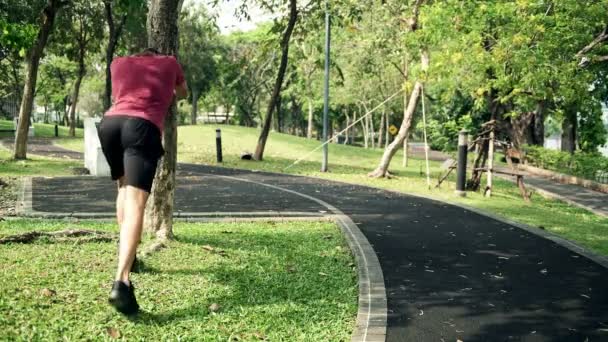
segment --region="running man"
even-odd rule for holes
[[[129,275],[141,236],[145,205],[152,187],[158,161],[164,153],[161,137],[164,121],[174,97],[183,98],[187,97],[187,88],[182,69],[175,57],[162,55],[155,49],[149,48],[137,55],[115,58],[111,65],[113,105],[105,114],[99,126],[99,136],[103,152],[110,166],[112,179],[117,181],[118,189],[116,204],[116,216],[120,231],[118,268],[109,299],[110,304],[120,312],[127,315],[136,314],[139,309]]]

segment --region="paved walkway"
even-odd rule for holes
[[[559,183],[549,179],[523,172],[526,174],[524,178],[525,183],[544,192],[546,196],[556,198],[567,202],[571,204],[591,211],[599,215],[608,216],[608,194],[592,190],[581,186]]]
[[[178,210],[185,212],[266,212],[293,211],[315,214],[327,210],[317,201],[305,199],[294,194],[297,192],[333,205],[351,218],[365,236],[377,254],[383,275],[387,299],[387,341],[591,341],[608,340],[608,269],[556,243],[519,228],[458,207],[426,199],[365,187],[309,178],[191,165],[180,165],[176,198]],[[32,208],[44,212],[86,211],[112,213],[114,190],[108,180],[89,177],[73,178],[33,179],[31,200]]]

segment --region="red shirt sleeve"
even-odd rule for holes
[[[176,61],[178,60],[174,59],[175,63],[176,75],[176,86],[183,84],[185,80],[183,72],[181,65]]]

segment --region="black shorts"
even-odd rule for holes
[[[125,180],[124,184],[132,186],[150,192],[154,178],[158,161],[164,153],[162,146],[160,131],[154,124],[147,120],[135,117],[118,115],[104,117],[100,123],[98,132],[102,149],[110,167],[112,179],[117,180],[124,176]]]

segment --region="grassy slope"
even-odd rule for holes
[[[356,276],[349,251],[337,227],[330,223],[293,222],[276,224],[269,223],[209,224],[177,223],[175,229],[178,239],[172,246],[145,260],[144,272],[133,276],[138,298],[144,312],[133,322],[114,312],[106,302],[116,255],[116,243],[87,243],[83,244],[38,242],[34,244],[0,245],[0,301],[0,340],[55,340],[110,339],[108,328],[117,330],[123,338],[131,340],[180,340],[207,341],[258,340],[261,336],[273,341],[330,341],[347,340],[352,330],[357,310],[357,293]],[[0,235],[33,229],[52,230],[65,228],[65,222],[44,220],[0,221]],[[80,222],[69,225],[106,230],[113,229],[112,224]],[[56,295],[47,298],[41,291],[46,288],[56,291]],[[214,302],[222,307],[216,314],[207,309]],[[211,245],[216,251],[205,250],[204,245]],[[220,249],[226,253],[216,253]]]

